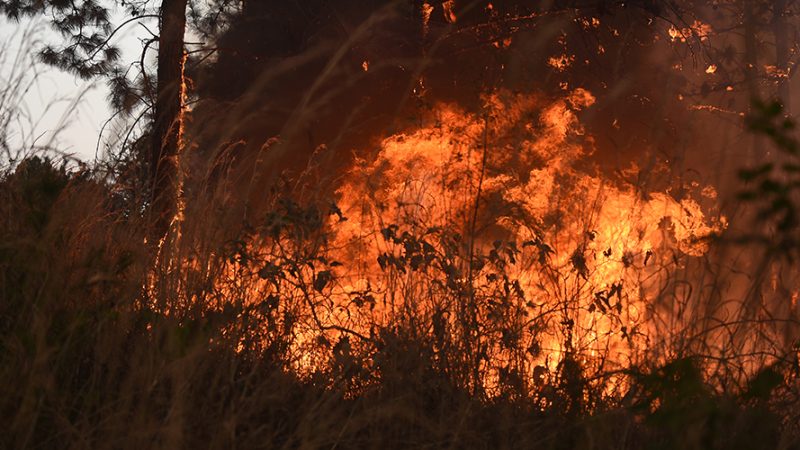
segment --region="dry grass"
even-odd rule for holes
[[[398,320],[374,331],[368,341],[330,329],[339,341],[312,349],[319,359],[313,370],[297,370],[302,345],[296,340],[316,325],[304,303],[286,291],[276,299],[257,299],[263,277],[257,275],[261,262],[243,247],[168,247],[185,253],[162,256],[162,264],[154,270],[144,245],[141,219],[111,202],[113,187],[94,179],[91,173],[70,173],[43,159],[29,159],[2,177],[2,249],[0,253],[2,364],[2,446],[11,448],[410,448],[791,448],[798,442],[792,409],[796,402],[794,367],[778,364],[766,368],[744,388],[723,384],[732,378],[709,379],[703,370],[708,360],[676,346],[666,350],[679,357],[659,367],[633,366],[626,369],[632,385],[612,397],[603,392],[577,362],[565,359],[547,382],[507,384],[498,397],[476,392],[456,334],[451,335],[453,350],[444,350],[439,337],[421,322],[432,318],[397,315]],[[299,221],[284,230],[297,244],[293,252],[299,265],[315,254],[299,243],[315,244],[313,225]],[[193,262],[184,266],[165,264],[163,260]],[[242,270],[232,278],[228,276],[232,266]]]

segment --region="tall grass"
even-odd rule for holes
[[[0,268],[2,358],[0,408],[3,412],[2,446],[8,448],[411,448],[791,448],[797,444],[795,366],[778,362],[758,369],[745,386],[728,385],[729,378],[709,379],[705,355],[667,340],[666,360],[643,361],[622,371],[628,381],[625,390],[609,395],[597,382],[604,374],[585,371],[580,360],[562,359],[557,373],[528,378],[526,373],[507,373],[496,396],[475,390],[470,355],[464,353],[462,334],[442,333],[435,310],[409,309],[362,337],[343,329],[320,329],[302,289],[314,290],[315,281],[300,266],[316,262],[324,252],[322,210],[284,200],[275,203],[271,222],[242,234],[238,240],[214,240],[209,220],[202,230],[183,230],[191,246],[174,245],[156,269],[144,245],[143,220],[114,200],[114,187],[87,172],[70,172],[45,158],[28,158],[1,177],[2,241]],[[286,266],[270,269],[265,262],[277,256],[278,251]],[[292,248],[262,246],[278,239]]]

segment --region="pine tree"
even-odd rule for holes
[[[111,20],[111,6],[95,0],[1,0],[0,13],[13,20],[40,15],[48,17],[51,25],[64,39],[63,46],[45,46],[39,54],[43,62],[67,71],[83,79],[106,78],[111,89],[111,103],[119,112],[129,112],[142,102],[152,117],[152,139],[147,160],[148,169],[147,174],[150,196],[151,237],[155,242],[165,235],[176,210],[179,180],[177,163],[180,151],[183,71],[187,0],[163,0],[157,10],[149,12],[144,2],[125,0],[121,2],[127,17],[115,27]],[[138,92],[131,84],[121,63],[119,49],[111,43],[112,39],[123,27],[141,20],[159,18],[159,35],[146,42],[142,50],[142,61],[151,44],[158,42],[157,72],[153,100],[147,99],[149,78],[143,63],[139,64],[140,76],[146,86]]]

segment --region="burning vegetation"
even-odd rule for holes
[[[85,0],[69,7],[61,2],[0,2],[0,11],[11,18],[46,13],[68,39],[66,48],[41,50],[43,61],[87,77],[106,77],[118,115],[103,158],[90,168],[11,138],[19,111],[4,103],[26,79],[20,73],[0,99],[0,146],[6,157],[0,182],[0,349],[4,424],[0,445],[12,448],[194,448],[795,448],[800,442],[797,410],[800,337],[797,278],[799,149],[791,116],[798,5],[790,1],[632,2],[398,1],[284,2],[164,0],[161,5],[123,1],[130,22],[158,18],[159,35],[145,42],[139,62],[122,71],[107,6]]]

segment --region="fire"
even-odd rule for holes
[[[575,59],[574,55],[561,54],[563,55],[555,56],[549,58],[548,63],[549,66],[561,72],[565,71],[568,68],[573,64]]]
[[[334,322],[347,316],[348,325],[389,323],[408,311],[422,319],[446,312],[452,322],[469,316],[478,321],[511,320],[501,332],[486,325],[487,336],[475,338],[488,359],[482,366],[485,384],[507,371],[512,349],[524,342],[529,350],[524,372],[541,366],[554,373],[567,352],[580,355],[584,364],[602,356],[605,364],[622,366],[645,347],[648,334],[648,298],[656,294],[665,266],[680,264],[679,258],[703,255],[707,248],[703,238],[725,227],[723,222],[706,219],[699,204],[691,198],[676,199],[664,192],[643,192],[584,168],[592,143],[577,120],[579,111],[591,107],[595,100],[589,91],[576,89],[563,99],[548,103],[534,96],[501,92],[485,96],[483,114],[471,114],[454,105],[439,104],[427,119],[427,125],[385,138],[373,160],[360,159],[339,190],[339,206],[347,220],[336,223],[332,257],[343,264],[336,268],[337,285],[330,294],[341,305],[357,292],[369,292],[374,300],[367,311],[350,311],[325,318]],[[471,300],[472,312],[464,312],[445,294],[448,290]]]
[[[672,270],[707,251],[706,237],[723,229],[726,222],[707,218],[699,202],[691,197],[676,198],[668,192],[650,192],[619,179],[604,176],[591,162],[593,139],[580,124],[579,114],[593,105],[596,98],[586,89],[574,89],[558,100],[500,91],[484,96],[482,110],[474,113],[452,104],[437,104],[413,127],[385,138],[370,157],[359,158],[344,177],[329,215],[288,203],[265,224],[265,237],[242,248],[218,281],[227,290],[263,301],[269,327],[263,332],[278,340],[291,337],[296,371],[308,374],[324,366],[329,355],[344,361],[361,351],[367,360],[394,325],[403,324],[429,339],[442,370],[466,385],[497,396],[507,383],[552,381],[570,360],[596,374],[621,369],[643,357],[656,330],[651,323],[655,300]],[[713,188],[697,186],[698,196],[708,202],[716,196]],[[473,373],[447,372],[455,367],[473,367]],[[258,268],[250,278],[243,275],[255,261]],[[379,373],[375,361],[366,369]]]
[[[685,43],[692,38],[696,38],[702,42],[707,41],[714,31],[711,25],[704,23],[696,19],[689,27],[677,28],[673,25],[667,30],[672,42],[680,41],[681,43]]]
[[[444,2],[443,1],[442,5],[445,18],[447,22],[453,24],[457,21],[457,17],[454,11],[455,7],[455,0],[448,0]]]

